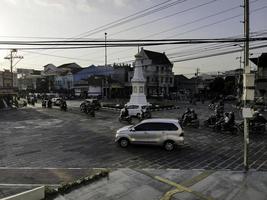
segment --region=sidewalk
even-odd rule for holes
[[[215,199],[218,200],[263,200],[267,199],[267,173],[265,172],[252,171],[247,173],[228,171],[214,171],[192,170],[155,170],[149,169],[145,170],[119,169],[111,172],[108,179],[102,179],[96,182],[73,191],[70,193],[63,196],[58,196],[55,200],[67,200],[74,199],[85,200],[89,199],[92,200],[96,199],[107,200],[159,200],[179,199],[180,200],[196,200],[194,199],[211,200]]]

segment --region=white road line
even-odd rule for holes
[[[0,183],[0,188],[1,186],[16,187],[33,187],[44,186],[44,185],[48,186],[52,186],[57,187],[62,186],[59,184],[48,184],[44,183],[40,184],[42,183],[38,184],[19,184],[21,183],[17,184],[14,184]]]
[[[52,167],[0,167],[0,170],[8,169],[15,170],[61,170],[59,169],[66,170],[86,170],[90,169],[95,170],[99,170],[108,169],[106,168],[68,168],[58,167],[60,168]]]

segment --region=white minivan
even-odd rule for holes
[[[168,152],[174,149],[176,145],[183,144],[184,142],[184,132],[179,124],[177,119],[159,119],[153,118],[155,119],[148,119],[141,122],[135,125],[126,126],[117,130],[115,137],[115,142],[117,142],[120,146],[124,148],[131,144],[141,144],[160,145],[164,147]]]

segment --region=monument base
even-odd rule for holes
[[[130,100],[126,105],[128,106],[129,105],[150,105],[147,101],[146,96],[144,95],[131,95]]]

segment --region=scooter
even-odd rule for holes
[[[64,103],[61,103],[60,108],[62,111],[67,111],[67,106],[66,102],[62,102]]]
[[[95,112],[94,108],[87,106],[85,113],[91,116],[91,117],[95,117]]]
[[[234,123],[234,124],[228,126],[224,126],[222,122],[217,122],[214,127],[213,129],[214,131],[223,133],[224,132],[229,132],[233,134],[236,134],[241,133],[241,130],[238,124]]]
[[[186,120],[182,120],[181,123],[182,127],[186,127],[199,128],[200,124],[199,119],[195,119],[193,120],[189,120],[191,121]]]
[[[262,134],[266,132],[266,125],[265,123],[261,123],[255,122],[257,123],[251,123],[250,121],[249,126],[249,132],[253,134]],[[244,129],[244,123],[243,121],[239,123],[239,128],[242,132]]]
[[[143,111],[141,115],[138,115],[139,122],[140,121],[141,121],[145,119],[149,119],[153,116],[151,116],[151,112],[149,111],[145,111],[144,113]]]
[[[120,115],[119,118],[119,122],[121,122],[125,121],[129,123],[130,125],[132,123],[132,119],[131,116],[124,116]]]

